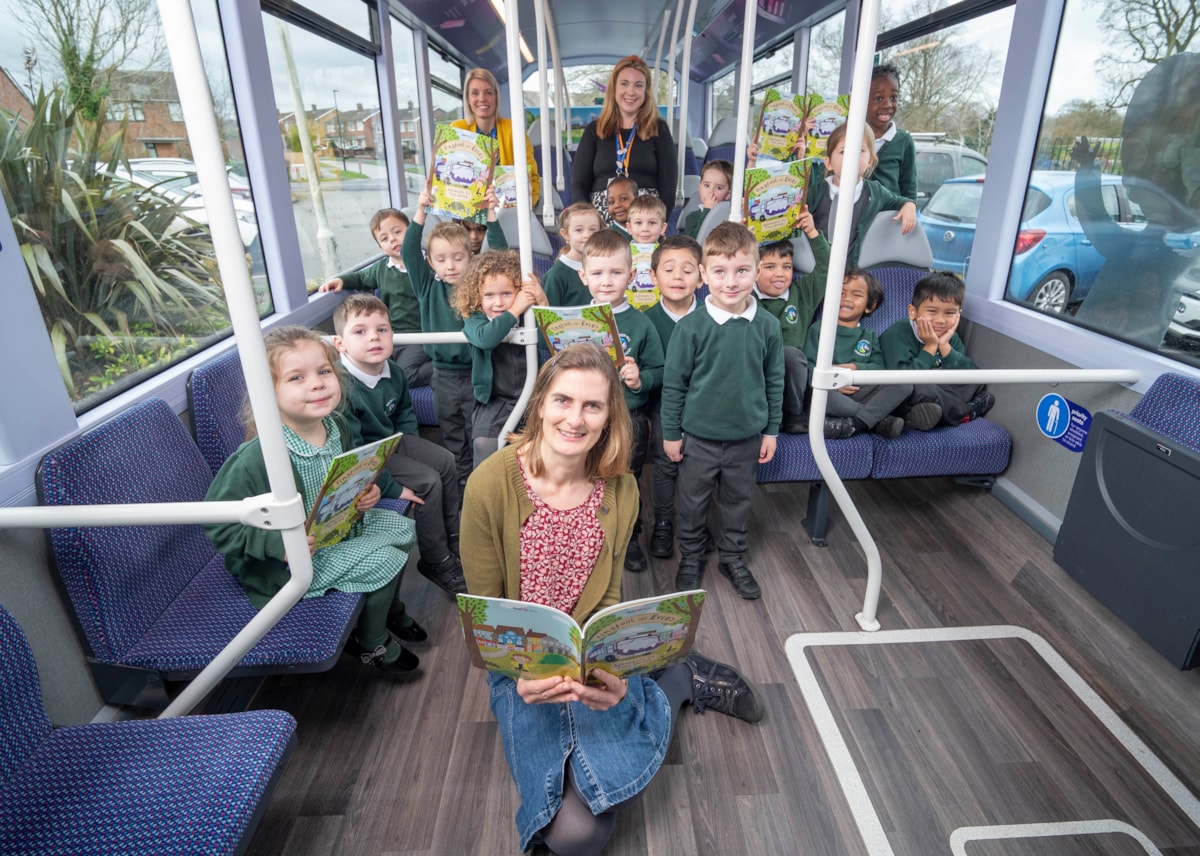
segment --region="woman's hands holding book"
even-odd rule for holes
[[[602,711],[615,706],[623,699],[627,691],[626,681],[600,669],[593,669],[591,677],[600,682],[602,686],[583,684],[569,677],[557,676],[544,679],[518,679],[517,692],[526,703],[533,704],[579,702],[593,710]]]

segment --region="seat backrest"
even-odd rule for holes
[[[48,534],[56,570],[70,603],[84,643],[99,661],[114,662],[149,629],[178,594],[216,554],[200,526],[129,526],[50,528]],[[203,501],[213,473],[178,416],[160,399],[148,399],[45,455],[38,470],[37,484],[40,503],[49,506]]]
[[[711,231],[722,222],[728,220],[731,207],[730,201],[723,201],[713,206],[705,217],[696,237],[697,241],[703,246],[704,242]]]
[[[696,137],[691,139],[691,147],[697,159],[702,163],[707,160],[708,145],[706,141],[701,138]]]
[[[19,766],[50,733],[52,728],[44,709],[36,664],[23,631],[9,612],[0,605],[0,783],[6,782]]]
[[[791,239],[793,247],[793,272],[795,276],[810,274],[816,268],[816,260],[811,245],[806,237],[802,235]]]
[[[722,159],[730,161],[734,161],[737,127],[736,117],[724,117],[718,121],[707,141],[706,161],[711,160]]]
[[[533,254],[549,257],[553,257],[554,253],[549,237],[539,218],[531,212],[526,214],[529,218],[532,245],[530,249]],[[519,216],[517,209],[513,207],[500,209],[497,216],[507,242],[510,248],[517,248],[519,244],[519,236],[518,232]],[[487,250],[488,246],[486,239],[482,248]]]
[[[1200,453],[1200,408],[1196,407],[1200,399],[1200,381],[1179,374],[1167,373],[1158,377],[1130,413],[1129,418]]]
[[[901,222],[894,219],[895,212],[882,210],[873,220],[860,240],[859,267],[867,269],[878,279],[884,291],[884,302],[875,312],[863,318],[863,326],[880,334],[898,320],[908,317],[907,311],[916,282],[929,273],[932,265],[932,254],[925,233],[919,226],[907,235],[901,234]]]
[[[241,418],[246,396],[246,387],[238,352],[234,349],[195,369],[192,373],[187,384],[189,409],[195,440],[214,476],[227,459],[245,439],[246,430]]]

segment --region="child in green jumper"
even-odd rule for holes
[[[559,217],[560,235],[564,242],[564,248],[556,261],[544,277],[542,285],[549,306],[564,307],[587,305],[591,298],[579,275],[583,259],[582,249],[591,235],[603,229],[603,222],[599,212],[588,202],[576,202],[564,209]]]
[[[730,199],[733,173],[733,166],[729,160],[717,159],[705,163],[702,168],[701,179],[697,192],[701,206],[688,215],[679,231],[695,240],[710,209],[719,203]]]

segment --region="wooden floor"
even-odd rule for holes
[[[814,649],[808,655],[895,854],[950,854],[949,833],[958,826],[1114,818],[1140,828],[1164,855],[1200,854],[1200,831],[1147,781],[1136,764],[1023,642]],[[812,547],[801,529],[806,485],[768,485],[756,491],[751,526],[751,563],[765,594],[756,603],[738,599],[711,561],[704,581],[710,594],[696,648],[735,664],[761,688],[769,710],[764,722],[751,726],[717,714],[684,713],[666,762],[639,802],[620,816],[607,854],[864,854],[868,852],[784,652],[790,634],[858,630],[852,615],[860,610],[866,566],[844,520],[835,511],[827,548]],[[423,677],[399,684],[346,659],[329,673],[267,680],[253,706],[287,709],[299,720],[299,743],[250,847],[250,854],[398,856],[519,853],[513,819],[517,804],[480,671],[469,668],[452,602],[414,572],[402,584],[410,610],[430,631],[432,644],[421,648]],[[1012,624],[1042,635],[1194,795],[1200,792],[1200,673],[1178,671],[1078,587],[1051,559],[1051,547],[988,494],[940,479],[851,483],[851,489],[884,555],[884,588],[878,616],[884,629]],[[968,856],[1146,853],[1130,838],[1118,835],[972,842]],[[675,560],[651,560],[651,570],[624,578],[626,599],[669,590]]]

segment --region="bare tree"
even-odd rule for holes
[[[1187,51],[1200,32],[1200,0],[1101,0],[1100,25],[1114,50],[1105,53],[1098,64],[1110,89],[1108,107],[1127,107],[1132,90],[1151,67],[1173,55]]]
[[[44,49],[43,56],[52,67],[56,65],[66,87],[68,99],[84,117],[93,120],[100,118],[101,105],[108,92],[113,72],[135,62],[138,70],[160,65],[166,53],[155,0],[8,0],[7,7],[9,12]]]

